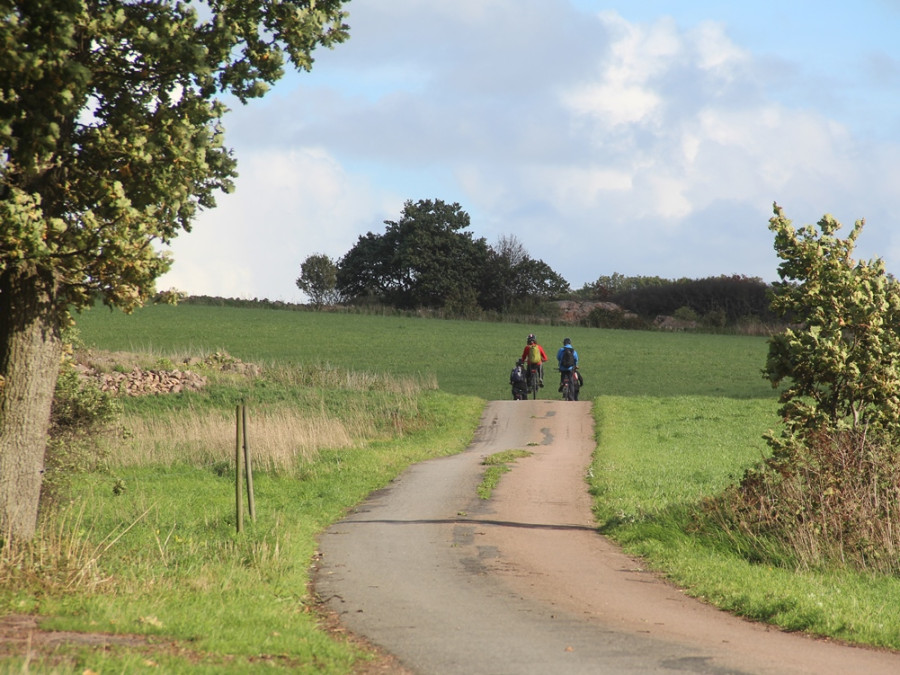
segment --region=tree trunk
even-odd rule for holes
[[[27,264],[13,266],[0,273],[0,415],[0,537],[30,540],[35,532],[51,408],[62,351],[60,332],[60,315],[57,310],[53,276]]]

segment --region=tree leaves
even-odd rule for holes
[[[236,163],[223,142],[221,119],[227,108],[215,96],[231,92],[241,101],[260,96],[283,74],[284,52],[301,68],[311,65],[309,54],[317,45],[331,46],[347,38],[342,1],[269,3],[261,0],[210,3],[203,19],[188,2],[133,3],[126,0],[33,0],[8,5],[0,25],[0,148],[0,271],[17,260],[31,260],[58,276],[59,307],[82,307],[98,292],[107,303],[129,310],[152,295],[154,281],[171,263],[157,248],[189,228],[199,209],[215,207],[215,193],[232,190]]]
[[[307,257],[301,265],[301,275],[296,281],[296,285],[309,296],[316,309],[320,309],[324,306],[334,304],[340,300],[340,294],[337,290],[337,265],[325,254],[314,254]]]
[[[465,307],[463,314],[480,309],[508,311],[514,300],[540,301],[568,292],[569,284],[543,261],[531,259],[520,243],[513,237],[501,238],[495,250],[490,248],[484,240],[464,231],[470,224],[470,217],[457,203],[447,204],[440,200],[406,201],[400,221],[385,221],[385,233],[378,235],[370,232],[359,238],[356,244],[339,262],[337,285],[345,299],[360,301],[371,298],[403,308],[439,308],[451,305],[456,308]]]
[[[299,67],[308,68],[316,45],[330,46],[346,38],[341,0],[211,0],[201,3],[203,18],[190,3],[178,0],[11,0],[0,8],[0,311],[0,482],[0,529],[28,540],[34,531],[52,393],[59,362],[60,330],[70,319],[69,312],[91,305],[97,297],[128,312],[153,295],[155,280],[171,266],[170,257],[158,248],[189,227],[198,210],[215,206],[215,193],[232,189],[236,163],[223,142],[221,120],[227,108],[216,96],[232,94],[242,101],[262,95],[282,74],[283,52]]]
[[[772,440],[776,449],[810,434],[848,429],[895,435],[900,429],[900,284],[886,273],[883,260],[855,261],[851,256],[865,221],[858,220],[846,240],[835,236],[842,224],[827,214],[816,225],[795,229],[777,205],[769,227],[775,234],[775,248],[782,261],[779,266],[780,284],[776,284],[771,307],[794,325],[770,340],[769,353],[763,374],[776,386],[787,380],[788,385],[781,395],[782,413],[786,423],[785,441]]]

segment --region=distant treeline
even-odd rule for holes
[[[184,304],[225,307],[252,308],[275,309],[302,311],[307,311],[311,308],[305,304],[255,298],[251,299],[229,298],[215,296],[199,295],[187,295],[179,299],[179,304]]]
[[[621,308],[622,312],[599,307],[582,321],[586,326],[639,329],[652,329],[659,317],[668,316],[701,329],[721,329],[745,326],[773,326],[782,322],[771,312],[769,301],[770,285],[758,278],[738,275],[693,279],[683,278],[674,280],[657,277],[629,277],[617,274],[604,276],[576,291],[559,295],[551,300],[536,302],[528,311],[503,314],[488,312],[458,314],[445,310],[424,309],[412,310],[380,304],[376,306],[347,305],[333,306],[330,311],[366,313],[381,313],[497,321],[537,320],[541,323],[557,323],[561,314],[557,302],[566,300],[613,303]],[[189,296],[181,301],[189,304],[236,307],[248,307],[302,311],[313,309],[310,305],[263,299],[242,299],[207,296]]]
[[[767,324],[776,323],[780,320],[770,309],[770,285],[759,278],[738,275],[691,279],[668,280],[658,277],[629,277],[613,274],[586,285],[575,294],[582,299],[611,302],[649,322],[660,316],[674,316],[681,319],[697,321],[710,327],[723,327],[749,321]]]

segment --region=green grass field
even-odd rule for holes
[[[372,371],[401,375],[436,374],[440,389],[448,393],[478,396],[487,400],[509,398],[508,375],[524,347],[527,334],[534,332],[552,360],[544,368],[555,369],[555,354],[565,337],[570,337],[580,356],[580,369],[586,378],[584,400],[600,395],[635,396],[707,396],[737,398],[775,398],[771,387],[761,376],[767,348],[765,340],[757,337],[676,334],[441,320],[201,306],[151,306],[127,315],[97,307],[77,319],[84,342],[108,349],[180,354],[223,349],[238,358],[252,361],[311,364],[330,363],[361,372]],[[555,392],[546,392],[544,396],[555,398]]]
[[[688,535],[687,507],[733,483],[767,451],[761,434],[777,424],[776,394],[760,374],[768,347],[762,338],[640,332],[200,306],[147,307],[129,316],[98,308],[77,318],[82,342],[95,349],[148,353],[161,363],[223,350],[235,357],[268,367],[261,381],[215,375],[205,392],[127,402],[124,423],[153,441],[125,459],[139,438],[120,439],[105,470],[79,477],[73,503],[44,528],[44,538],[88,569],[68,588],[8,583],[0,595],[4,611],[51,616],[45,627],[140,634],[175,648],[59,648],[55,662],[0,659],[0,668],[37,672],[155,672],[254,672],[259,668],[315,673],[349,673],[367,654],[322,632],[306,587],[317,532],[413,462],[466,448],[486,399],[509,399],[508,374],[532,331],[552,356],[565,336],[578,348],[586,383],[582,399],[593,399],[598,448],[589,474],[599,528],[692,593],[737,613],[787,628],[900,649],[900,621],[891,610],[900,600],[899,580],[842,573],[799,572],[746,563],[724,544]],[[311,448],[258,474],[257,521],[236,535],[227,433],[220,447],[207,440],[209,425],[233,415],[233,405],[243,398],[276,417],[283,414],[325,428]],[[179,428],[197,423],[200,438],[176,443]],[[290,444],[297,428],[284,424],[282,432],[265,431]],[[347,426],[346,439],[332,443],[328,429]],[[64,577],[68,562],[40,562]],[[556,398],[555,387],[547,387],[541,397]],[[364,420],[360,429],[348,420],[354,415]],[[386,382],[408,383],[394,391]]]

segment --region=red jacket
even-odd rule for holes
[[[528,357],[531,345],[527,344],[524,349],[521,357],[523,361],[526,365],[529,365]],[[546,354],[542,346],[536,343],[535,343],[540,353],[542,362],[546,362],[548,359]]]

